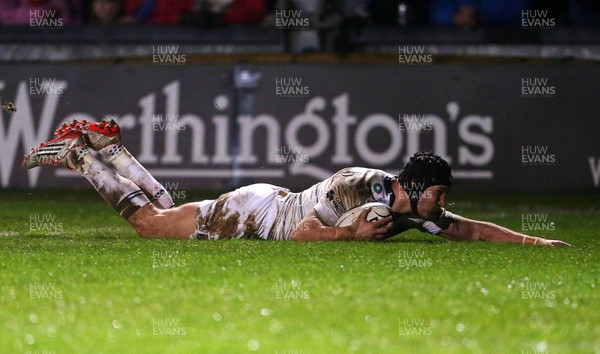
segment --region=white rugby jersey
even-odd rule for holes
[[[397,177],[382,170],[356,167],[349,167],[341,170],[325,180],[320,182],[301,192],[293,193],[287,189],[267,184],[253,184],[222,195],[219,199],[200,202],[196,216],[197,226],[196,231],[192,238],[207,239],[239,238],[241,237],[284,240],[290,239],[292,233],[303,218],[314,209],[327,226],[333,226],[340,216],[352,208],[371,202],[381,202],[389,205],[391,192],[391,181]],[[394,231],[398,233],[411,228],[416,228],[424,232],[436,234],[454,221],[452,214],[444,210],[439,221],[433,222],[411,217],[407,215],[401,215],[394,220]]]

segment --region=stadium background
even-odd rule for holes
[[[597,263],[598,193],[600,186],[599,93],[600,25],[598,5],[588,1],[515,1],[506,18],[484,6],[503,1],[472,1],[484,16],[455,24],[447,1],[234,1],[239,8],[219,8],[217,1],[124,1],[127,8],[105,24],[89,12],[96,3],[121,4],[117,1],[34,1],[42,12],[8,13],[28,1],[0,1],[0,102],[15,102],[17,113],[0,112],[1,291],[1,348],[9,352],[122,352],[124,346],[146,352],[277,352],[598,352]],[[177,203],[192,202],[250,182],[268,182],[299,190],[348,165],[368,166],[396,172],[417,149],[430,149],[450,160],[455,173],[451,210],[536,235],[563,239],[578,246],[567,249],[537,249],[512,245],[451,243],[411,232],[380,244],[293,244],[244,241],[194,243],[138,240],[134,232],[95,194],[83,178],[65,169],[43,168],[26,171],[20,167],[22,155],[49,138],[61,121],[115,119],[122,125],[125,145],[169,190]],[[311,299],[281,299],[278,292],[299,289]],[[52,287],[61,299],[44,299]],[[410,336],[410,329],[434,333]],[[76,11],[60,13],[66,3]],[[140,10],[155,3],[161,9]]]
[[[444,26],[425,26],[423,9],[406,2],[410,22],[404,26],[390,23],[395,17],[380,18],[382,11],[370,5],[371,17],[359,17],[360,4],[334,12],[328,2],[307,2],[294,8],[273,6],[272,12],[252,25],[213,24],[188,19],[188,25],[135,26],[94,24],[53,26],[48,23],[1,27],[2,75],[0,79],[0,100],[15,102],[19,110],[11,115],[3,111],[0,129],[3,153],[0,159],[2,188],[86,185],[86,181],[75,174],[49,169],[25,171],[18,167],[23,153],[49,138],[54,128],[67,119],[115,119],[123,123],[125,144],[160,180],[186,188],[224,189],[261,180],[299,190],[348,165],[370,166],[397,172],[409,156],[419,149],[430,149],[448,159],[454,167],[458,191],[596,191],[600,184],[597,108],[599,46],[597,28],[568,24],[570,11],[527,10],[502,28],[484,25],[468,30]],[[348,25],[355,32],[345,33]]]

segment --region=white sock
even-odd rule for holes
[[[119,174],[132,181],[140,187],[154,204],[163,209],[169,209],[175,205],[168,191],[131,155],[123,145],[110,144],[99,151],[104,158],[113,165]]]
[[[68,157],[68,165],[83,175],[94,187],[103,198],[123,217],[127,219],[136,211],[150,202],[143,192],[135,183],[121,176],[111,169],[102,164],[99,160],[92,156],[85,147],[77,147]]]

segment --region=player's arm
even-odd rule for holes
[[[329,227],[321,220],[318,214],[314,209],[308,213],[298,225],[291,235],[291,240],[304,241],[363,241],[383,239],[392,225],[384,226],[392,221],[391,216],[374,222],[367,221],[367,216],[371,208],[364,210],[355,221],[352,225],[345,227]]]
[[[517,232],[490,222],[486,222],[469,219],[453,214],[454,222],[447,224],[445,228],[438,235],[452,240],[483,241],[500,242],[555,246],[560,245],[571,245],[559,240],[550,240],[539,237],[534,237]]]

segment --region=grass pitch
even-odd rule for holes
[[[245,241],[194,241],[142,240],[92,191],[65,192],[0,191],[0,351],[7,353],[31,352],[60,353],[245,353],[429,353],[434,352],[531,353],[600,352],[600,270],[598,258],[600,247],[600,206],[598,195],[452,196],[450,211],[469,217],[488,220],[519,230],[523,228],[538,230],[529,233],[571,242],[575,248],[552,248],[505,244],[454,242],[412,231],[380,243],[310,243]],[[188,202],[204,196],[189,194]]]

